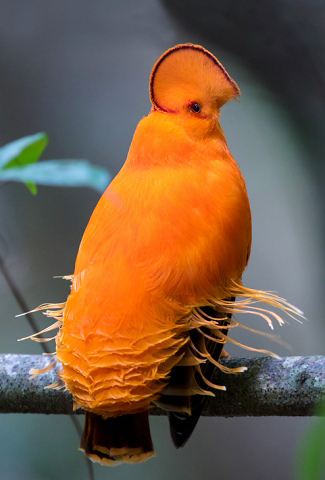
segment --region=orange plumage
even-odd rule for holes
[[[150,79],[151,112],[138,125],[124,166],[103,195],[94,211],[84,234],[77,257],[71,292],[61,312],[48,314],[57,317],[60,327],[56,340],[56,355],[62,366],[60,376],[68,390],[72,393],[76,406],[81,406],[88,412],[81,447],[90,458],[101,463],[144,461],[153,454],[147,418],[149,406],[154,402],[176,413],[170,415],[176,445],[183,445],[194,427],[203,404],[194,400],[211,394],[211,373],[203,364],[211,361],[215,367],[226,339],[232,313],[247,310],[258,313],[252,303],[260,299],[290,312],[295,310],[275,295],[241,287],[241,277],[249,257],[251,241],[251,220],[249,203],[243,178],[229,151],[219,123],[219,110],[223,104],[239,95],[239,89],[215,57],[200,46],[185,44],[169,49],[155,64]],[[177,422],[185,425],[196,401],[198,414],[181,440],[175,439],[179,435]],[[247,298],[235,302],[235,296]]]

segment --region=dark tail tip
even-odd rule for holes
[[[85,412],[85,419],[84,428],[79,449],[83,451],[91,460],[105,465],[117,465],[121,463],[133,463],[145,461],[154,455],[154,451],[150,433],[148,411],[144,411],[136,414],[125,415],[104,419],[99,415],[89,412]]]
[[[180,448],[184,446],[190,437],[192,433],[196,426],[201,414],[201,409],[198,411],[196,411],[190,416],[186,414],[173,412],[168,412],[168,416],[170,425],[170,431],[173,442],[176,448]]]

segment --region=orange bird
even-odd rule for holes
[[[220,365],[219,358],[226,340],[237,343],[226,335],[229,329],[240,325],[231,318],[233,313],[248,312],[262,316],[272,327],[271,316],[284,323],[277,314],[255,306],[258,300],[292,314],[299,312],[284,300],[271,293],[246,288],[241,285],[241,277],[249,258],[251,243],[251,213],[244,180],[228,148],[219,121],[220,107],[240,94],[239,88],[216,58],[201,46],[182,44],[171,48],[158,59],[150,75],[149,90],[153,109],[138,124],[124,166],[105,191],[92,215],[81,242],[73,275],[71,292],[64,304],[48,304],[38,307],[57,320],[53,327],[60,327],[56,339],[56,355],[61,364],[60,378],[73,397],[75,406],[85,409],[85,425],[80,447],[89,458],[99,463],[113,465],[123,462],[140,462],[154,455],[148,420],[148,409],[154,403],[168,410],[172,437],[176,446],[182,446],[190,436],[200,415],[206,395],[213,396],[212,389],[226,389],[211,382],[215,367],[231,373],[237,373],[245,368],[231,370]]]

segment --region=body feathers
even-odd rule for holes
[[[219,123],[219,110],[224,103],[239,94],[239,89],[215,57],[201,47],[185,43],[170,49],[155,64],[150,79],[151,112],[141,120],[135,132],[125,164],[101,198],[92,215],[81,242],[73,275],[71,292],[61,313],[48,315],[56,318],[60,327],[56,340],[56,355],[62,364],[61,379],[72,394],[76,405],[84,408],[87,412],[81,448],[90,458],[104,464],[147,460],[153,453],[148,421],[148,410],[153,401],[170,411],[171,430],[176,446],[182,445],[191,433],[202,409],[202,395],[212,395],[211,388],[225,388],[211,384],[210,380],[221,353],[233,312],[257,309],[250,304],[258,299],[292,312],[291,306],[274,295],[241,287],[241,276],[249,258],[251,242],[251,220],[249,203],[243,178],[229,151]],[[235,303],[236,296],[249,298]]]

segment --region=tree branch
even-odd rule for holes
[[[316,410],[325,395],[325,356],[310,356],[308,357],[286,357],[279,360],[271,358],[235,358],[223,360],[223,364],[229,367],[245,366],[249,369],[243,373],[232,375],[217,372],[213,382],[228,387],[226,392],[216,391],[214,398],[208,396],[203,415],[228,417],[235,416],[309,416],[319,414]],[[64,390],[43,389],[48,385],[56,381],[57,377],[54,369],[31,380],[29,372],[31,368],[41,369],[51,364],[51,357],[39,355],[27,355],[1,354],[0,359],[0,413],[24,413],[69,414],[73,412],[72,396]],[[157,408],[152,408],[151,414],[164,416],[165,412]],[[82,413],[81,409],[76,413]]]

